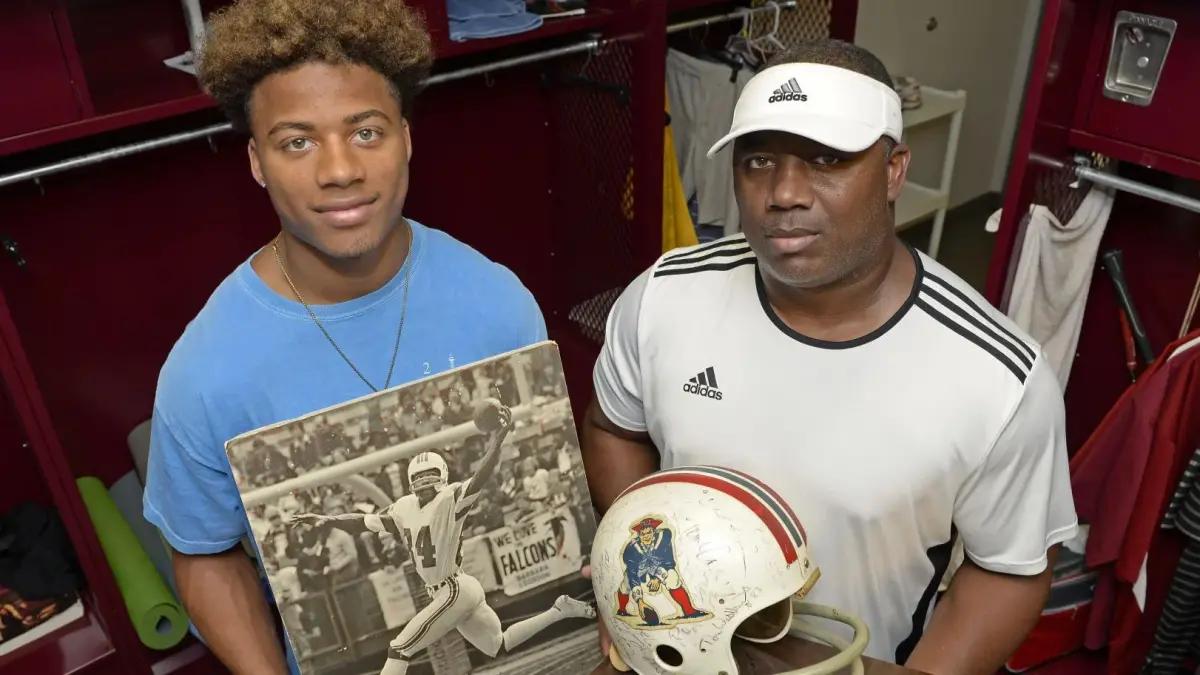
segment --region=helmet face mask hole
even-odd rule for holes
[[[655,650],[655,654],[661,665],[672,669],[679,668],[683,663],[683,657],[681,653],[673,647],[663,644],[659,644]]]
[[[771,641],[778,638],[787,627],[791,616],[791,598],[790,596],[755,613],[742,622],[735,630],[735,635],[747,640],[757,642]]]
[[[433,488],[442,483],[442,474],[440,470],[435,467],[430,469],[424,469],[413,474],[410,485],[413,490],[426,489]]]

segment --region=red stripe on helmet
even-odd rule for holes
[[[737,474],[755,483],[772,496],[791,518],[798,529],[807,545],[808,537],[801,520],[797,516],[791,508],[789,503],[785,500],[767,484],[741,471],[726,467],[719,467],[724,470]]]
[[[662,483],[690,483],[718,490],[736,499],[759,517],[777,541],[786,563],[790,564],[798,560],[798,553],[783,525],[765,504],[744,489],[729,481],[709,474],[689,473],[677,471],[653,474],[641,480],[626,490],[627,493],[642,487]]]

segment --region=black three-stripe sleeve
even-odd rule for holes
[[[963,292],[933,275],[927,275],[925,279],[935,281],[936,286],[926,281],[922,285],[915,305],[936,321],[989,354],[1008,369],[1020,383],[1024,384],[1032,369],[1037,356],[1033,348],[984,311]],[[962,304],[954,302],[948,295],[958,298]]]
[[[690,257],[716,249],[733,246],[745,245],[746,241],[744,236],[737,236],[727,239],[721,239],[686,250],[681,252],[668,254],[664,257],[664,261],[671,261]]]
[[[1031,369],[1033,364],[1032,358],[1014,344],[1014,342],[1006,339],[999,334],[986,323],[969,311],[952,302],[929,286],[922,288],[922,292],[938,301],[943,307],[947,308],[952,312],[1000,345],[1006,346],[1011,353],[1019,362],[1023,364],[1026,370]]]
[[[933,318],[954,332],[986,351],[1007,367],[1023,385],[1028,375],[1011,359],[984,340],[958,324],[941,312],[935,309],[919,297],[915,304]]]
[[[933,274],[926,273],[925,279],[935,283],[956,297],[968,307],[977,315],[984,318],[991,326],[1005,335],[1015,346],[1032,360],[1036,360],[1036,353],[1034,349],[1016,336],[1001,324],[992,318],[963,292],[950,283]],[[923,288],[930,289],[930,284],[925,284]]]
[[[688,264],[719,257],[730,257],[747,254],[751,252],[750,246],[740,246],[731,248],[723,248],[692,256],[675,258],[666,260],[659,264],[660,269],[668,267]]]
[[[756,257],[751,256],[722,263],[710,263],[693,267],[676,267],[665,269],[660,268],[655,271],[653,276],[658,277],[689,274],[710,271],[726,271],[748,265],[754,265],[757,261]]]

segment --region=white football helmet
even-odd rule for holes
[[[867,645],[869,631],[860,620],[827,607],[800,602],[820,576],[819,570],[809,557],[807,536],[800,521],[777,493],[757,479],[730,469],[697,465],[652,473],[626,489],[603,516],[595,536],[591,555],[592,580],[599,611],[614,645],[609,659],[619,670],[634,670],[640,675],[738,675],[731,642],[734,636],[753,642],[775,642],[790,632],[831,645],[841,651],[824,662],[793,672],[810,674],[838,672],[850,665],[857,674],[863,672],[860,656]],[[792,629],[793,612],[818,616],[848,624],[854,628],[854,639],[849,644],[831,631],[816,628]]]
[[[448,464],[437,452],[427,451],[417,454],[410,462],[408,468],[408,478],[411,490],[415,491],[431,487],[439,490],[448,484]],[[418,477],[418,474],[436,469],[437,473]]]

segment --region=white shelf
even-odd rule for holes
[[[897,232],[923,219],[936,214],[940,210],[947,207],[949,199],[948,193],[907,181],[896,203],[896,210],[895,219]]]
[[[949,116],[965,108],[966,98],[966,92],[962,90],[947,91],[923,85],[920,89],[921,93],[922,105],[916,109],[908,110],[902,112],[904,128],[908,129]]]
[[[934,122],[948,122],[948,130],[940,177],[936,188],[907,182],[895,206],[896,213],[895,228],[899,231],[932,216],[933,221],[927,254],[936,259],[939,251],[950,194],[959,138],[966,102],[967,92],[961,89],[949,91],[921,84],[921,107],[901,112],[905,131]]]

